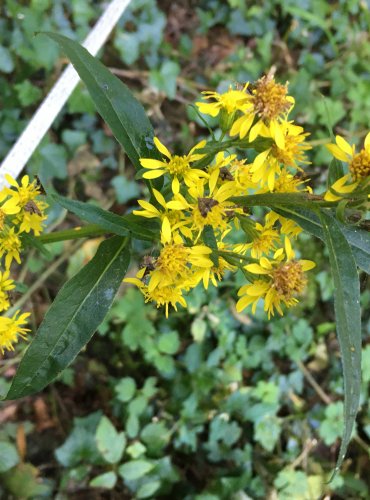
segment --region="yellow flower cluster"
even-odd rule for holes
[[[264,303],[264,309],[270,318],[276,312],[283,314],[282,305],[289,307],[297,303],[297,296],[303,292],[306,283],[305,272],[316,265],[310,261],[296,259],[292,243],[301,230],[296,224],[271,210],[265,212],[262,220],[238,203],[234,197],[268,193],[294,193],[311,190],[297,173],[307,161],[305,153],[311,147],[305,142],[308,134],[287,118],[294,105],[294,99],[287,94],[287,85],[277,84],[270,73],[253,84],[246,84],[240,89],[231,88],[223,94],[208,91],[204,93],[205,102],[196,103],[200,112],[218,118],[222,134],[219,141],[201,141],[185,156],[173,155],[157,137],[153,140],[162,157],[161,161],[142,157],[143,179],[165,178],[162,193],[152,188],[152,201],[138,200],[141,209],[134,212],[138,216],[159,220],[161,225],[160,243],[155,256],[146,257],[136,277],[124,280],[138,286],[147,301],[154,301],[158,307],[164,305],[168,316],[168,306],[186,305],[184,294],[201,282],[206,289],[211,281],[216,287],[227,271],[242,271],[249,283],[241,287],[236,308],[238,313],[251,304],[254,312],[260,298]],[[227,133],[230,137],[223,148],[223,140]]]
[[[6,175],[6,179],[10,185],[3,188],[0,192],[0,306],[0,312],[4,313],[11,307],[10,294],[15,288],[15,283],[10,277],[10,270],[13,260],[21,264],[20,254],[22,249],[22,233],[32,233],[37,236],[42,230],[42,225],[46,217],[44,212],[48,205],[39,199],[41,192],[36,181],[30,182],[28,174],[24,176],[19,184],[10,175]],[[14,350],[13,344],[17,342],[19,337],[25,338],[29,330],[25,326],[29,313],[20,314],[19,310],[12,317],[0,316],[0,350],[3,355],[5,349]]]
[[[370,183],[370,132],[365,136],[364,147],[360,152],[356,153],[355,145],[350,145],[342,136],[336,135],[336,144],[330,144],[326,146],[335,158],[348,164],[349,168],[349,172],[334,182],[330,189],[324,196],[327,201],[338,201],[343,197],[354,192],[360,185],[364,190],[365,186],[369,189]]]

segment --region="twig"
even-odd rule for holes
[[[298,367],[312,387],[324,403],[328,405],[333,402],[329,395],[326,394],[315,380],[309,371],[305,366],[299,359],[296,363]]]
[[[312,439],[307,441],[303,450],[299,456],[289,465],[289,468],[294,469],[300,465],[307,457],[311,450],[318,444],[318,440],[315,438]]]

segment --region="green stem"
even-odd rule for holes
[[[239,254],[235,252],[227,251],[220,251],[219,249],[217,253],[221,256],[226,258],[229,257],[233,259],[239,260],[243,260],[252,263],[256,263],[260,262],[256,259]]]
[[[275,206],[288,206],[312,208],[315,207],[329,207],[333,208],[337,206],[338,202],[332,202],[324,200],[320,197],[306,193],[269,193],[267,194],[260,194],[245,196],[238,196],[230,198],[231,201],[241,206],[249,207],[258,206],[267,206],[272,208]]]
[[[90,224],[79,228],[59,231],[38,236],[37,239],[40,242],[44,244],[76,239],[90,237],[94,237],[103,235],[108,233],[106,229],[101,228],[101,226],[94,224]]]

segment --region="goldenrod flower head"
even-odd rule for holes
[[[287,84],[283,85],[275,82],[274,78],[271,73],[259,79],[256,83],[252,92],[251,100],[253,104],[253,109],[256,115],[262,119],[264,123],[268,124],[272,121],[286,115],[294,103],[294,99],[290,96],[287,95],[288,89]]]
[[[20,184],[11,176],[6,173],[5,177],[8,182],[15,190],[10,188],[6,188],[8,193],[16,199],[20,207],[23,208],[31,201],[35,200],[37,196],[42,193],[37,185],[35,180],[30,183],[29,176],[27,175],[23,176]]]
[[[324,199],[327,201],[337,201],[341,199],[343,194],[348,194],[354,191],[358,185],[358,182],[351,183],[351,174],[347,174],[342,177],[333,183],[331,187],[325,194]],[[336,193],[332,192],[335,191]]]
[[[278,163],[284,166],[288,166],[298,168],[298,163],[308,164],[305,152],[312,148],[305,141],[309,133],[304,133],[303,128],[288,122],[282,124],[282,128],[285,127],[284,142],[284,147],[280,148],[275,142],[272,145],[271,150],[272,156],[276,159]]]
[[[27,321],[27,319],[30,315],[30,313],[26,313],[20,314],[20,311],[17,311],[12,318],[4,317],[0,317],[0,350],[3,355],[5,350],[14,350],[14,344],[18,342],[19,337],[25,339],[28,331],[31,331],[23,326]]]
[[[215,102],[210,103],[198,102],[195,103],[201,113],[216,117],[220,111],[225,110],[228,114],[232,114],[238,110],[243,108],[243,104],[246,96],[245,91],[247,88],[248,84],[246,84],[243,90],[235,90],[230,87],[228,91],[222,94],[212,91],[206,91],[202,92],[204,99],[214,99]]]
[[[288,237],[296,237],[302,232],[302,228],[295,222],[291,219],[286,218],[280,215],[278,215],[278,219],[281,225],[280,229],[280,233],[287,236]]]
[[[182,294],[182,286],[171,285],[156,287],[151,290],[148,287],[143,281],[146,271],[146,267],[140,269],[135,278],[125,278],[123,281],[137,286],[143,294],[146,302],[156,302],[157,309],[158,308],[165,305],[166,317],[168,317],[168,308],[170,304],[177,312],[177,303],[180,303],[184,307],[188,306]]]
[[[261,186],[267,186],[270,191],[275,191],[275,182],[281,178],[281,166],[286,167],[292,167],[299,170],[298,162],[305,163],[310,163],[306,160],[305,151],[311,147],[303,142],[308,134],[303,134],[301,127],[294,126],[289,122],[285,122],[279,125],[280,130],[283,134],[283,143],[278,145],[269,128],[264,127],[260,135],[274,139],[274,142],[266,149],[257,155],[252,164],[251,171],[254,174],[252,178],[255,183],[261,183]],[[280,180],[280,185],[283,182]]]
[[[249,141],[252,142],[260,135],[265,135],[268,130],[279,148],[283,149],[285,146],[285,126],[280,123],[286,121],[289,111],[294,107],[294,99],[287,95],[287,85],[284,86],[276,83],[271,73],[257,81],[250,95],[246,97],[246,101],[249,105],[246,110],[243,110],[244,114],[233,123],[230,132],[230,136],[239,135],[241,139],[245,137],[249,131]]]
[[[216,186],[219,179],[222,181],[232,181],[233,177],[228,167],[232,161],[236,160],[236,155],[234,154],[226,156],[224,152],[220,152],[216,154],[215,161],[215,165],[211,165],[208,169],[209,179],[209,188],[211,193]]]
[[[271,261],[263,256],[258,264],[250,264],[244,267],[250,273],[264,276],[264,278],[259,278],[252,284],[245,285],[239,290],[238,295],[243,297],[239,300],[236,306],[238,313],[252,303],[254,312],[259,299],[264,299],[264,309],[268,314],[269,319],[276,311],[283,316],[282,303],[287,307],[291,307],[298,302],[296,296],[302,293],[307,281],[304,272],[315,267],[315,263],[307,260],[291,260],[281,261],[282,253],[279,254],[276,252],[274,257],[278,257]]]
[[[363,180],[370,176],[370,135],[367,135],[368,139],[367,144],[365,143],[365,148],[358,153],[354,155],[351,162],[349,166],[352,176],[354,180]]]
[[[148,289],[150,292],[159,285],[160,287],[179,284],[180,282],[190,278],[192,267],[203,268],[211,268],[213,264],[209,257],[212,251],[211,249],[203,245],[196,245],[192,247],[185,247],[183,244],[169,243],[162,248],[159,256],[154,265],[155,269],[150,274]]]
[[[200,178],[208,177],[208,174],[201,170],[192,168],[191,163],[200,159],[205,155],[194,152],[198,149],[203,148],[207,141],[202,141],[192,148],[188,155],[180,156],[171,154],[167,148],[155,136],[154,141],[157,148],[168,160],[158,160],[145,158],[139,160],[142,166],[151,171],[143,173],[143,178],[150,179],[154,179],[166,174],[170,175],[172,179],[172,190],[175,195],[180,192],[180,180],[184,180],[185,184],[188,186],[198,182]]]
[[[295,175],[291,174],[287,168],[282,168],[278,176],[276,177],[273,191],[283,193],[290,193],[302,191],[307,191],[311,192],[312,191],[310,187],[304,184],[310,180],[308,179],[303,179],[299,175]]]
[[[7,270],[10,266],[13,259],[19,264],[21,263],[20,258],[21,242],[17,233],[15,233],[15,227],[10,228],[6,226],[0,234],[0,258],[5,254],[5,266]]]
[[[266,223],[263,225],[257,222],[254,227],[255,231],[254,232],[255,236],[250,243],[236,245],[234,249],[235,252],[245,254],[249,249],[251,252],[251,256],[258,259],[276,249],[276,245],[280,240],[280,234],[278,230],[273,227],[278,215],[271,212],[266,217]]]
[[[32,231],[35,236],[39,236],[43,229],[42,222],[48,218],[37,213],[31,213],[27,211],[24,211],[21,224],[20,223],[19,231],[28,233]]]
[[[236,190],[236,194],[247,194],[248,190],[255,190],[259,187],[257,183],[253,181],[253,173],[251,170],[252,164],[248,164],[246,159],[240,160],[236,159],[232,161],[230,169],[231,173],[234,177]]]
[[[13,197],[8,199],[0,206],[0,229],[1,231],[4,227],[7,214],[8,215],[14,215],[18,213],[21,209],[18,203],[18,200]]]
[[[342,137],[338,135],[336,137],[336,144],[330,144],[326,145],[327,149],[332,153],[334,157],[342,161],[349,163],[349,167],[350,175],[348,174],[339,179],[331,186],[333,190],[337,191],[338,195],[329,191],[325,194],[325,199],[329,201],[336,201],[341,199],[340,194],[348,194],[355,190],[359,182],[365,181],[370,175],[370,132],[365,136],[364,147],[359,153],[355,153],[355,145],[351,145]]]
[[[0,272],[0,312],[8,309],[10,306],[9,296],[8,292],[16,287],[13,280],[9,278],[10,272],[9,274],[9,270],[7,270],[3,272]]]

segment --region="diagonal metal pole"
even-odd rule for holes
[[[5,174],[9,174],[13,177],[17,177],[35,150],[78,83],[79,79],[77,72],[73,69],[72,65],[68,65],[37,110],[17,141],[11,149],[3,161],[0,166],[0,188],[6,184],[5,178]],[[112,0],[107,7],[85,40],[83,46],[94,56],[103,45],[126,8],[130,4],[131,0]]]

